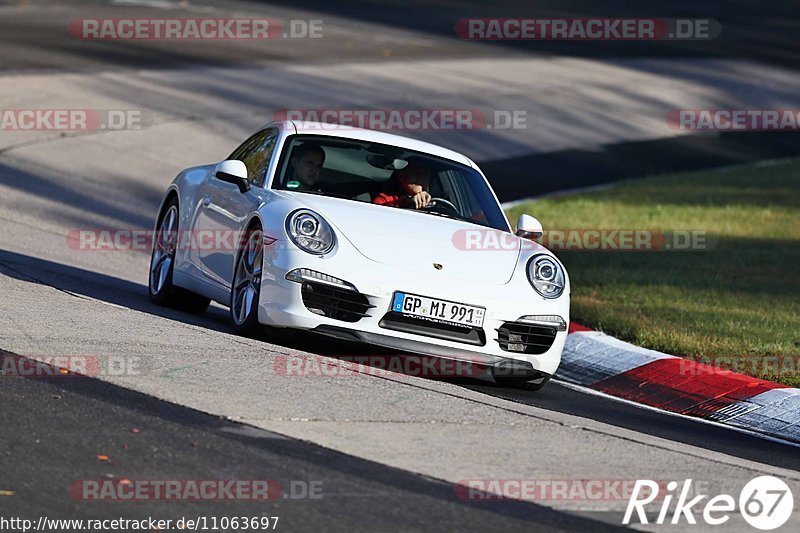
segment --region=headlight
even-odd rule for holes
[[[293,242],[300,248],[309,253],[317,255],[322,255],[331,251],[335,244],[335,235],[331,227],[321,216],[314,212],[309,210],[302,209],[294,212],[289,215],[286,220],[286,229],[287,233]]]
[[[564,270],[554,259],[547,255],[537,255],[528,262],[527,273],[529,281],[535,290],[541,295],[546,298],[557,298],[562,294],[565,284]]]

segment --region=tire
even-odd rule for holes
[[[177,246],[179,214],[177,198],[173,197],[159,217],[156,234],[154,235],[148,279],[148,292],[151,301],[159,305],[169,307],[196,314],[204,312],[210,304],[210,299],[206,298],[174,285],[172,280]]]
[[[258,320],[258,308],[260,297],[262,264],[263,260],[263,231],[259,225],[253,224],[246,232],[236,259],[231,286],[230,305],[229,304],[231,321],[237,334],[244,336],[253,337],[262,330]]]

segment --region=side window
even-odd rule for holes
[[[229,156],[229,159],[237,159],[243,161],[248,171],[248,180],[251,184],[259,187],[263,185],[265,172],[268,168],[274,152],[275,146],[278,136],[278,130],[274,128],[268,128],[257,133],[248,139]]]
[[[449,199],[459,209],[459,213],[476,221],[481,220],[485,220],[481,206],[473,191],[466,182],[466,176],[456,171],[448,170],[442,174],[442,181],[443,195],[445,199]]]

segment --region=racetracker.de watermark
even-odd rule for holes
[[[280,499],[289,500],[319,500],[323,498],[323,480],[294,480],[282,481],[274,479],[126,479],[86,479],[73,481],[68,489],[71,498],[82,501],[115,501],[120,502],[143,501],[272,501]]]
[[[728,375],[732,372],[753,376],[761,376],[773,378],[796,376],[800,371],[800,356],[780,355],[734,355],[730,356],[698,356],[691,359],[680,359],[679,372],[681,376],[703,376],[711,374],[717,374]]]
[[[458,482],[455,486],[455,493],[458,498],[465,501],[484,501],[517,500],[533,502],[554,501],[628,501],[632,496],[637,483],[637,479],[466,479]]]
[[[488,375],[487,365],[478,358],[463,354],[457,359],[442,358],[431,356],[412,354],[394,354],[392,355],[340,355],[332,357],[326,357],[314,355],[280,355],[275,358],[273,368],[276,375],[287,377],[299,377],[346,378],[360,376],[388,376],[395,372],[417,377],[432,378],[480,378]]]
[[[66,236],[66,244],[70,249],[80,251],[132,251],[149,253],[152,249],[154,238],[158,238],[163,242],[169,242],[172,250],[183,250],[188,249],[204,251],[239,251],[249,233],[243,231],[202,229],[160,233],[148,229],[134,228],[132,229],[71,229]],[[265,236],[264,241],[265,246],[271,245],[276,241]]]
[[[0,376],[4,378],[30,378],[73,377],[77,376],[86,377],[113,376],[118,377],[143,375],[143,359],[138,356],[111,356],[101,357],[90,355],[35,355],[25,356],[10,354],[4,355],[0,361]]]
[[[586,41],[699,40],[715,39],[721,32],[721,25],[715,19],[701,18],[686,19],[664,18],[465,18],[458,21],[453,29],[459,38],[467,40],[561,40]]]
[[[717,238],[704,230],[671,230],[667,231],[640,229],[561,229],[545,230],[541,236],[530,239],[521,239],[510,233],[487,228],[461,229],[454,232],[450,242],[458,250],[482,252],[495,251],[514,251],[520,246],[524,249],[535,249],[540,245],[552,250],[575,251],[704,251],[716,247]]]
[[[792,109],[675,109],[669,112],[666,118],[668,126],[673,130],[695,131],[800,131],[800,108]]]
[[[283,21],[273,18],[90,18],[72,20],[67,30],[72,38],[83,40],[161,40],[184,41],[222,40],[312,39],[323,38],[322,19],[294,19]]]
[[[74,131],[123,130],[138,130],[151,125],[153,121],[149,113],[134,109],[39,109],[0,109],[0,131]]]
[[[273,121],[291,120],[304,123],[306,129],[317,129],[324,131],[350,128],[354,127],[382,131],[454,131],[477,130],[524,130],[528,128],[528,110],[516,110],[446,109],[400,109],[357,109],[335,108],[278,109],[273,115]]]
[[[524,249],[535,249],[541,245],[551,250],[578,251],[704,251],[714,249],[718,241],[718,237],[703,230],[670,230],[666,231],[639,229],[565,229],[545,230],[541,236],[534,239],[521,239],[510,233],[488,228],[459,229],[452,234],[451,243],[458,250],[481,252],[498,251],[503,252],[516,251],[520,246]],[[131,229],[71,229],[66,236],[66,244],[72,250],[92,252],[101,251],[150,252],[155,238],[163,242],[169,242],[172,250],[228,251],[233,252],[240,250],[247,236],[245,231],[208,229],[184,230],[161,234],[148,229],[135,228]],[[276,247],[286,246],[286,242],[264,236],[264,247]]]

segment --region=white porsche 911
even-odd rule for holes
[[[522,214],[514,233],[484,175],[468,157],[441,147],[387,133],[327,124],[285,121],[269,124],[238,147],[224,162],[182,170],[169,187],[157,216],[149,278],[149,295],[154,302],[202,313],[212,300],[229,307],[233,326],[239,334],[249,334],[261,325],[292,328],[444,359],[482,362],[496,381],[535,390],[545,385],[559,365],[569,322],[569,279],[563,266],[550,251],[530,240],[543,234],[538,220]]]

